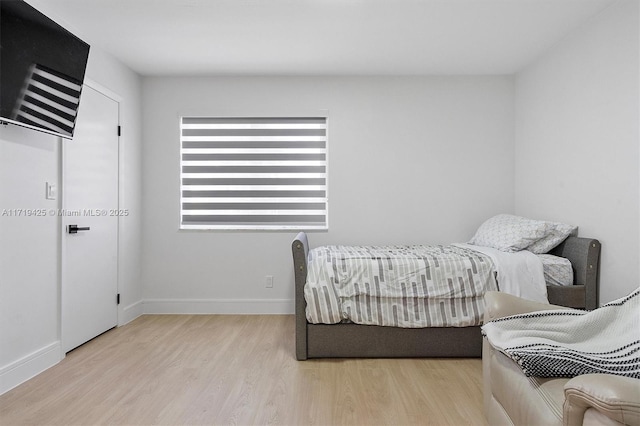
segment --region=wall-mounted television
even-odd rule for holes
[[[11,123],[71,139],[73,136],[90,46],[22,0],[0,0],[0,122]]]

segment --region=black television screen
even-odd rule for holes
[[[89,45],[78,38],[22,0],[0,0],[0,121],[12,123],[72,139],[89,52]]]

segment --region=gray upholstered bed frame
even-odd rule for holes
[[[296,357],[299,361],[311,358],[346,358],[350,357],[367,358],[422,357],[481,357],[482,338],[479,326],[467,327],[405,328],[373,326],[349,323],[335,324],[311,324],[307,322],[305,311],[304,288],[307,272],[307,258],[309,247],[307,235],[301,231],[292,243],[295,279]],[[574,285],[569,287],[548,287],[549,303],[585,309],[596,309],[598,301],[597,296],[598,292],[600,244],[597,239],[570,237],[550,253],[570,259],[574,269]]]

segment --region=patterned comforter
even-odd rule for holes
[[[347,321],[364,324],[412,328],[425,327],[458,327],[482,324],[483,296],[486,291],[497,290],[493,262],[490,256],[459,246],[421,246],[324,246],[309,251],[307,283],[305,287],[306,315],[309,322],[331,324]]]

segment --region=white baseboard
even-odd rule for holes
[[[144,314],[294,314],[294,303],[293,299],[147,299],[142,301]]]
[[[60,341],[56,341],[20,359],[0,368],[0,395],[5,393],[37,375],[61,361],[64,357],[61,347]]]
[[[119,316],[118,326],[122,326],[132,321],[140,316],[144,314],[143,300],[139,300],[139,301],[130,305],[123,307],[120,315]]]

